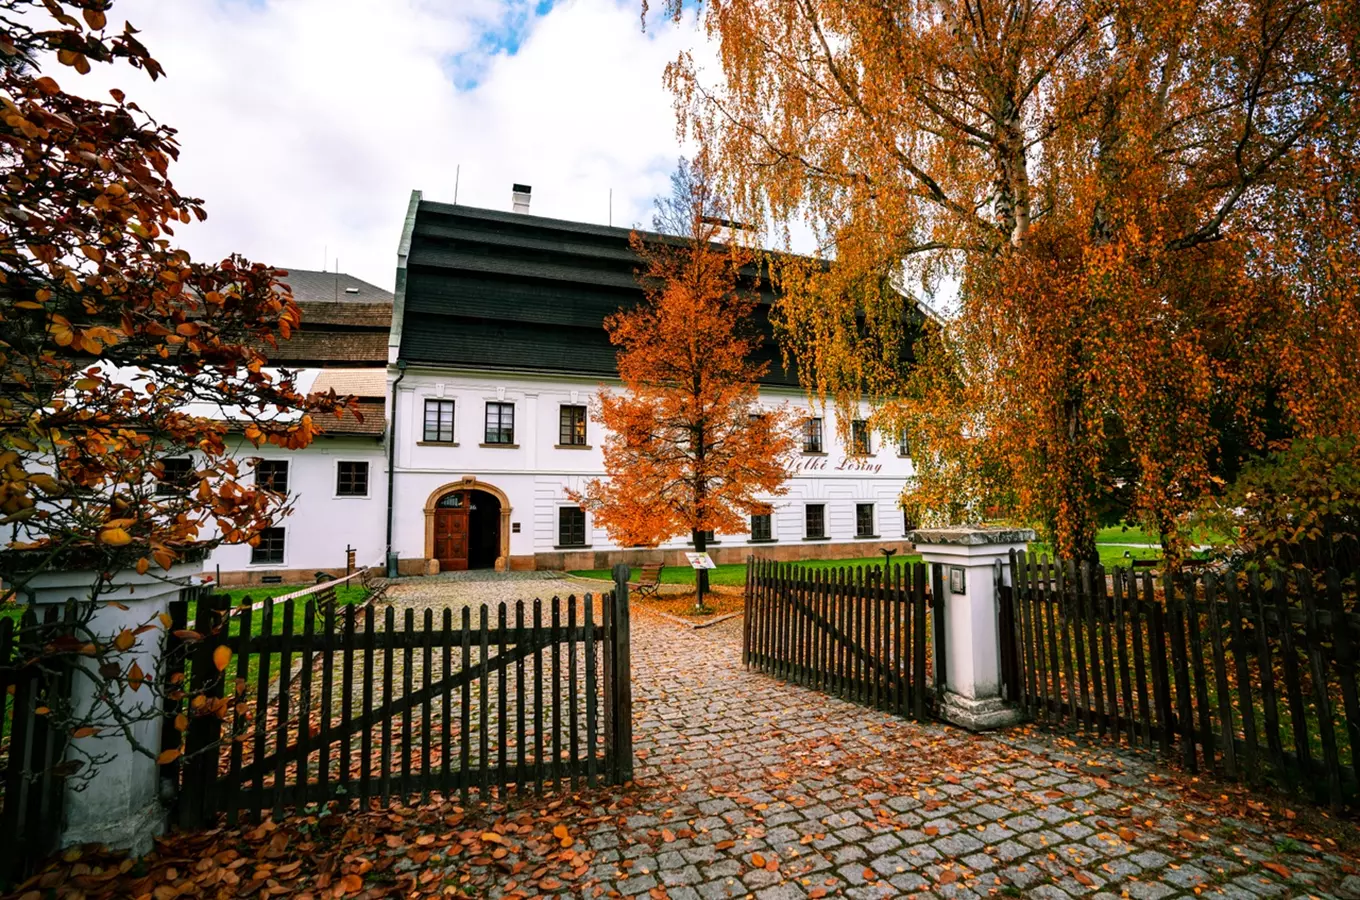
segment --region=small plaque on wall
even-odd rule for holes
[[[517,522],[511,523],[512,533],[521,533],[521,523]]]
[[[962,567],[952,566],[949,571],[949,586],[951,594],[966,595],[966,569]]]

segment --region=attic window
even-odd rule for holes
[[[356,287],[347,287],[344,291],[348,294],[356,294],[360,293],[360,289]]]

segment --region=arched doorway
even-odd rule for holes
[[[503,571],[508,569],[509,551],[509,519],[511,508],[504,491],[468,476],[459,481],[442,486],[431,494],[425,506],[426,531],[425,556],[438,561],[439,571],[458,571],[473,568],[493,568]]]
[[[496,496],[486,491],[474,490],[467,492],[469,507],[469,532],[468,569],[494,568],[500,553],[500,501]]]

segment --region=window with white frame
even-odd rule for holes
[[[514,420],[514,403],[490,401],[486,403],[485,428],[485,443],[511,445],[515,443]]]
[[[255,486],[284,494],[288,494],[288,471],[289,465],[287,460],[262,460],[255,466]]]
[[[586,518],[583,510],[575,506],[561,506],[558,511],[558,545],[564,547],[586,546]]]
[[[852,452],[857,455],[867,455],[872,452],[869,426],[867,420],[857,419],[851,422],[851,444]]]
[[[857,503],[856,508],[856,536],[861,537],[871,537],[876,535],[875,525],[874,503]]]
[[[823,423],[820,417],[806,419],[803,426],[803,453],[823,453]]]
[[[559,446],[585,446],[586,440],[587,408],[583,405],[561,405],[560,410],[559,433]]]
[[[805,537],[811,539],[824,538],[826,534],[825,529],[825,505],[820,503],[810,503],[805,506]]]
[[[427,442],[450,443],[454,442],[454,424],[455,400],[426,399],[425,404],[424,433],[423,440]]]
[[[750,518],[751,540],[756,541],[772,541],[772,516],[770,512],[752,513]]]
[[[285,557],[285,529],[281,527],[269,527],[261,530],[258,536],[258,542],[251,548],[251,564],[282,564]]]
[[[194,471],[192,460],[187,457],[174,457],[161,460],[162,473],[156,484],[155,493],[159,496],[171,496],[184,493],[195,483],[193,479]]]
[[[344,497],[368,497],[369,471],[369,463],[365,461],[338,461],[337,466],[337,478],[336,495]]]

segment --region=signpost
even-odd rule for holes
[[[686,552],[685,556],[694,570],[716,569],[717,565],[707,552]],[[696,588],[698,592],[696,602],[699,607],[704,607],[704,598],[702,588],[702,580],[696,574]]]

